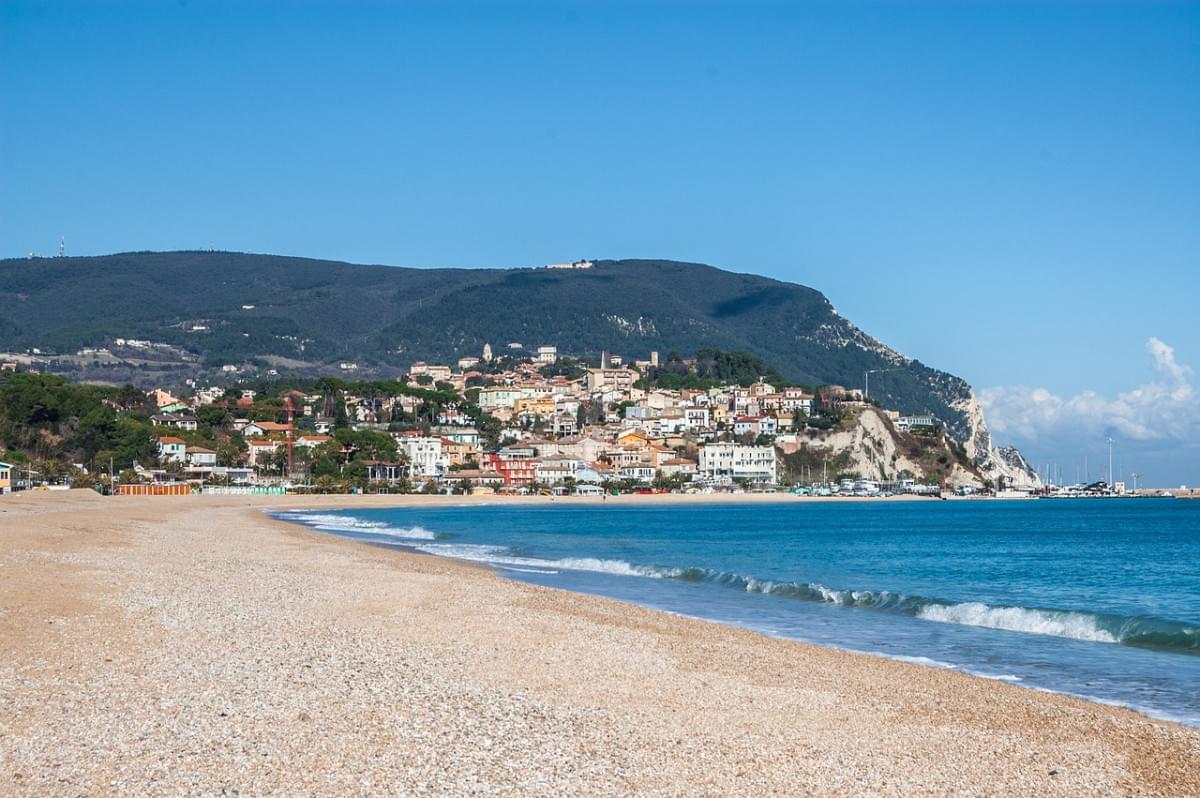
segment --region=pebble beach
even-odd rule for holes
[[[337,539],[273,520],[264,509],[454,501],[446,497],[100,497],[88,491],[0,496],[0,795],[184,795],[1103,795],[1180,796],[1200,794],[1200,731],[1133,712],[954,672],[799,643],[593,597],[505,580],[478,566]]]

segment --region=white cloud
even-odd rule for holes
[[[1155,375],[1151,381],[1110,399],[1090,390],[1065,399],[1045,389],[1017,386],[988,388],[980,393],[990,429],[1001,439],[1010,438],[1031,443],[1045,437],[1058,437],[1078,434],[1088,436],[1115,434],[1130,440],[1200,442],[1200,395],[1191,382],[1192,369],[1176,361],[1174,348],[1152,336],[1145,345],[1152,359]]]

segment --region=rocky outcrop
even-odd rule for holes
[[[853,473],[863,478],[890,481],[907,474],[920,481],[940,483],[944,475],[947,487],[952,489],[961,485],[981,486],[983,479],[975,470],[963,467],[943,439],[928,442],[923,448],[926,460],[916,456],[901,434],[879,410],[873,407],[863,407],[839,429],[822,433],[807,433],[795,442],[779,444],[784,454],[806,449],[814,457],[838,463],[838,470],[843,473]]]
[[[951,405],[962,413],[968,432],[965,439],[961,441],[969,457],[983,476],[997,486],[1002,482],[1004,487],[1034,489],[1042,487],[1042,481],[1018,450],[1012,447],[1001,449],[994,446],[981,406],[972,389],[968,386],[966,396]]]
[[[887,366],[904,370],[923,383],[935,405],[927,408],[945,428],[951,439],[963,445],[970,460],[979,472],[979,476],[995,485],[1003,483],[1004,487],[1035,489],[1043,486],[1040,478],[1016,448],[997,449],[993,443],[982,408],[971,386],[964,380],[948,373],[929,368],[889,347],[866,333],[847,320],[835,315],[833,322],[823,325],[818,331],[821,343],[827,346],[854,347],[879,357]],[[863,424],[869,424],[869,416],[863,414]]]

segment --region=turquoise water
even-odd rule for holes
[[[1200,726],[1200,501],[1099,499],[1062,501],[854,502],[634,506],[624,505],[496,505],[347,511],[294,511],[279,516],[341,536],[493,564],[505,577],[601,595],[683,614],[734,624],[774,635],[952,668],[1019,684],[1135,707],[1153,715]]]

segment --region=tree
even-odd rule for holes
[[[119,389],[113,398],[116,403],[121,407],[127,410],[144,410],[148,401],[146,394],[139,388],[131,384],[126,384]]]
[[[93,464],[96,453],[111,446],[117,427],[116,412],[109,405],[97,404],[80,417],[72,441],[72,446],[77,449],[86,463]]]
[[[269,469],[278,472],[280,476],[288,476],[286,472],[288,464],[288,454],[286,446],[280,446],[273,451],[268,459],[269,463]]]
[[[339,476],[340,471],[335,460],[326,454],[322,453],[316,459],[313,463],[311,470],[312,476],[319,479],[326,478],[331,480]]]
[[[213,429],[222,428],[229,422],[232,417],[228,409],[217,405],[210,406],[202,406],[198,408],[195,413],[198,425]]]
[[[354,449],[357,457],[363,457],[377,460],[394,461],[397,455],[397,445],[395,440],[391,435],[370,430],[353,430],[345,428],[335,430],[334,437],[342,447]]]
[[[125,468],[131,466],[136,462],[151,462],[157,453],[157,436],[152,426],[146,421],[130,417],[123,417],[118,422],[110,446],[114,453],[114,458],[118,467]]]
[[[227,466],[235,466],[240,464],[243,460],[243,454],[249,448],[242,437],[236,436],[218,445],[217,450],[217,458],[219,464]]]
[[[351,482],[358,487],[363,488],[366,486],[369,480],[369,471],[365,463],[359,460],[355,460],[348,463],[343,469],[343,477]]]

